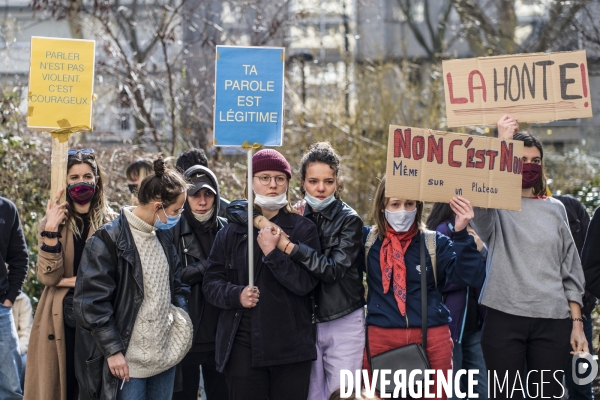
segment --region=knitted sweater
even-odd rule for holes
[[[129,224],[141,262],[143,274],[144,297],[136,319],[128,348],[125,357],[129,367],[129,375],[133,378],[149,378],[167,370],[181,361],[191,346],[193,332],[192,323],[187,313],[181,309],[171,304],[169,265],[162,246],[155,233],[155,228],[139,218],[132,213],[133,208],[125,208],[125,215]]]
[[[569,300],[581,304],[584,291],[584,276],[579,256],[570,231],[564,206],[559,201],[552,198],[522,198],[521,212],[516,211],[476,208],[472,223],[475,230],[488,247],[487,268],[486,280],[480,298],[480,303],[488,307],[507,313],[523,317],[560,319],[570,316]]]

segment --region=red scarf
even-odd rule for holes
[[[403,317],[406,313],[406,268],[404,255],[413,238],[417,233],[417,225],[413,224],[408,232],[396,232],[388,225],[387,231],[380,250],[380,264],[382,275],[383,294],[386,294],[390,288],[390,284],[393,275],[393,292],[400,312]]]

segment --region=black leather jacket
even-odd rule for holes
[[[119,381],[110,372],[106,358],[119,352],[126,353],[138,312],[144,297],[142,264],[131,231],[122,209],[120,217],[98,229],[87,241],[78,270],[74,298],[74,312],[77,325],[75,349],[75,368],[80,390],[80,399],[116,400]],[[165,252],[170,268],[171,303],[187,311],[186,298],[189,294],[189,287],[181,283],[180,278],[182,264],[176,252],[172,234],[166,230],[158,230],[156,234]]]
[[[360,308],[365,305],[363,280],[364,262],[364,251],[362,230],[363,222],[355,211],[339,199],[320,212],[314,212],[310,206],[306,206],[304,216],[316,224],[322,250],[317,251],[302,243],[298,243],[290,255],[292,259],[304,267],[316,278],[320,281],[314,291],[314,313],[316,322],[325,322],[340,318]],[[247,224],[247,201],[234,201],[228,208],[228,219],[230,223]]]

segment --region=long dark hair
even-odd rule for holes
[[[138,194],[138,201],[140,205],[145,205],[153,201],[160,201],[165,208],[175,203],[180,195],[188,190],[190,185],[186,182],[184,178],[179,172],[165,168],[164,158],[160,157],[153,162],[154,174],[148,176],[141,182]]]
[[[67,163],[67,173],[75,165],[82,164],[86,164],[91,167],[95,180],[95,192],[90,202],[89,218],[90,220],[90,228],[94,231],[107,222],[114,216],[114,212],[111,210],[106,201],[103,188],[103,174],[100,167],[97,163],[93,154],[85,154],[80,151],[75,154],[69,155]],[[75,204],[70,196],[66,196],[68,204],[69,214],[67,223],[72,232],[78,237],[81,235],[78,225],[83,227],[83,221],[77,212],[75,212]]]
[[[436,230],[437,226],[444,222],[454,220],[455,215],[448,203],[441,203],[439,202],[434,204],[430,213],[426,221],[426,225],[429,230]]]
[[[513,140],[523,141],[525,147],[535,147],[539,150],[541,159],[542,172],[538,180],[533,187],[533,194],[536,196],[542,196],[546,195],[547,188],[546,181],[547,180],[544,167],[543,154],[543,149],[541,141],[535,136],[532,133],[525,131],[519,132],[513,135]]]

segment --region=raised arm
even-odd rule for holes
[[[469,201],[460,197],[456,197],[451,200],[450,205],[456,216],[455,223],[455,231],[452,242],[438,234],[437,248],[440,271],[440,280],[443,284],[446,280],[457,285],[471,286],[478,287],[482,285],[485,278],[485,266],[473,237],[468,234],[467,226],[472,219],[474,212]]]
[[[64,260],[61,242],[56,239],[51,239],[57,243],[53,245],[47,245],[48,238],[42,238],[41,232],[47,229],[46,226],[46,217],[40,223],[38,227],[38,241],[39,245],[38,250],[38,259],[36,265],[36,271],[39,281],[46,286],[55,286],[59,284],[64,274]]]

